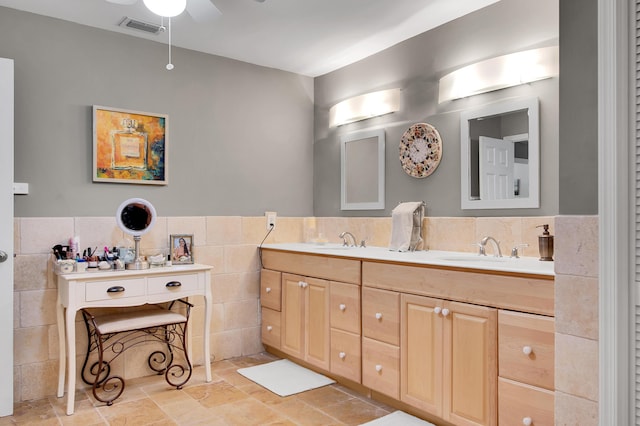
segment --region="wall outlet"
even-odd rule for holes
[[[277,213],[275,212],[270,212],[268,211],[264,213],[267,219],[266,222],[266,230],[275,229]]]

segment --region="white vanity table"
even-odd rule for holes
[[[205,364],[206,382],[212,381],[211,374],[209,340],[212,309],[211,280],[210,273],[212,266],[197,264],[167,267],[161,267],[142,270],[102,271],[62,274],[57,275],[58,296],[57,301],[57,322],[59,338],[59,378],[57,396],[61,398],[64,394],[65,372],[65,362],[68,358],[67,385],[67,415],[73,414],[74,410],[76,379],[76,353],[75,348],[76,340],[75,323],[77,311],[83,308],[116,307],[125,307],[156,303],[161,303],[193,296],[203,296],[205,305],[203,347]],[[189,353],[191,350],[191,331],[187,334]],[[179,281],[181,286],[166,286],[171,281]]]

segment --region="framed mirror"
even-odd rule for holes
[[[539,109],[537,97],[499,102],[463,112],[460,119],[461,137],[461,209],[488,209],[539,208]]]
[[[348,134],[340,137],[341,149],[341,210],[383,210],[385,206],[385,135],[384,130],[367,130]]]
[[[146,200],[139,198],[132,198],[125,201],[117,208],[116,219],[118,225],[122,231],[134,237],[135,247],[135,260],[130,263],[126,263],[126,269],[149,269],[149,263],[140,255],[140,244],[141,236],[151,230],[156,220],[156,211],[153,205]]]

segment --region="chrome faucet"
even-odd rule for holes
[[[484,250],[487,243],[487,242],[491,241],[494,249],[494,256],[497,257],[502,257],[501,248],[500,250],[499,242],[494,238],[490,236],[486,236],[480,241],[479,246],[480,244],[481,253],[486,255],[485,250]]]
[[[339,238],[343,238],[343,246],[356,247],[356,239],[353,234],[347,231],[340,233]],[[351,240],[351,244],[349,244],[347,236],[348,238],[349,236]]]

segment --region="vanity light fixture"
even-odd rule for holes
[[[166,70],[172,70],[174,66],[171,59],[171,18],[181,14],[186,9],[186,0],[143,0],[145,5],[150,11],[159,16],[160,16],[164,22],[164,18],[168,18],[168,62],[166,66]],[[161,25],[161,31],[165,29],[163,21]]]
[[[557,76],[559,72],[559,46],[551,46],[518,52],[489,59],[464,67],[442,77],[439,82],[439,103],[514,86]]]
[[[396,88],[368,93],[347,99],[331,107],[329,111],[330,128],[383,115],[390,113],[399,111],[400,107],[400,89]]]

